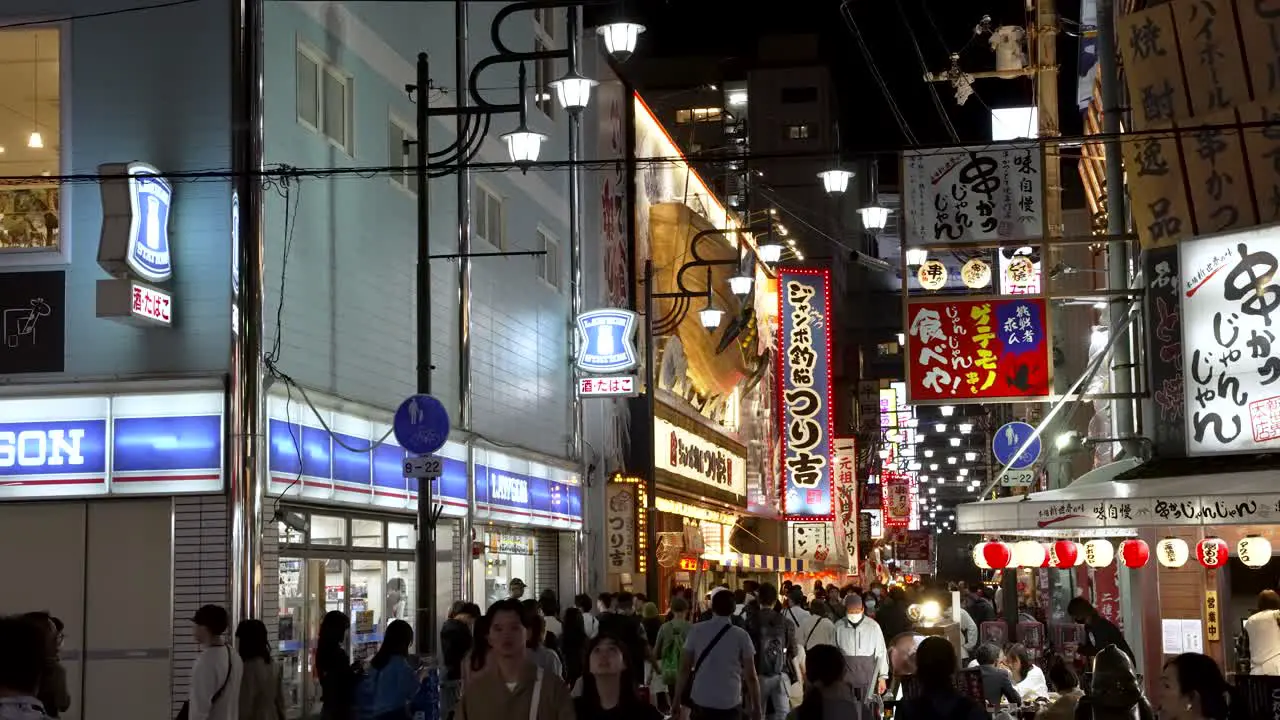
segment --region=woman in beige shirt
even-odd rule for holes
[[[242,661],[243,669],[239,695],[239,720],[285,720],[280,670],[273,661],[265,624],[256,618],[241,621],[236,630],[236,646]]]

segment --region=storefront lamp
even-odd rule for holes
[[[714,331],[719,327],[725,312],[713,306],[709,305],[698,313],[700,322],[705,329],[709,331]]]
[[[1189,558],[1189,546],[1185,540],[1175,537],[1161,539],[1157,544],[1156,556],[1160,565],[1169,568],[1179,568],[1185,565]]]
[[[1272,546],[1267,538],[1259,536],[1249,536],[1240,540],[1237,545],[1237,554],[1243,564],[1251,568],[1260,568],[1266,565],[1272,557]]]
[[[515,130],[500,136],[507,148],[509,156],[512,162],[522,166],[536,162],[539,155],[542,143],[547,140],[547,135],[532,131],[522,122]]]
[[[619,62],[626,62],[634,52],[637,44],[639,35],[645,31],[645,26],[635,23],[622,21],[608,24],[598,28],[597,32],[602,38],[607,52]]]
[[[1101,568],[1109,566],[1113,562],[1115,554],[1115,549],[1110,541],[1102,539],[1094,539],[1085,543],[1085,562],[1089,567],[1096,568]]]
[[[1119,556],[1121,562],[1125,567],[1133,569],[1144,567],[1150,559],[1150,550],[1148,545],[1145,541],[1135,538],[1129,538],[1120,543]]]
[[[1079,547],[1075,542],[1067,540],[1060,540],[1053,543],[1051,556],[1052,560],[1052,566],[1059,569],[1068,569],[1074,566],[1080,556]]]
[[[728,279],[730,289],[733,294],[739,296],[745,296],[751,293],[754,280],[750,275],[739,275]]]
[[[782,244],[774,242],[771,236],[764,243],[757,246],[757,254],[760,260],[767,264],[773,264],[778,262],[782,255],[784,248]]]
[[[821,180],[825,191],[829,194],[843,194],[847,189],[853,173],[847,170],[838,169],[831,169],[820,172],[818,176]]]
[[[939,407],[939,411],[943,417],[952,417],[955,411],[955,407],[950,405],[944,405]]]
[[[972,556],[974,562],[977,567],[981,569],[991,569],[985,558],[984,550],[987,543],[985,542],[980,542],[975,545],[973,549]]]
[[[908,266],[912,267],[924,264],[928,258],[928,253],[926,250],[917,248],[910,248],[905,251],[905,260]]]
[[[1215,569],[1225,566],[1229,559],[1228,547],[1223,539],[1215,537],[1207,537],[1198,542],[1196,549],[1196,557],[1202,566],[1209,569]]]
[[[870,232],[877,232],[884,229],[887,223],[887,219],[889,214],[889,209],[878,205],[872,205],[858,210],[861,218],[863,227]]]
[[[1038,568],[1045,562],[1045,550],[1043,545],[1036,541],[1030,540],[1025,540],[1015,544],[1013,548],[1014,560],[1014,564],[1019,567],[1030,568]]]
[[[588,106],[592,90],[599,82],[583,76],[575,71],[570,70],[567,74],[559,79],[549,83],[554,89],[561,107],[571,113],[581,112]]]

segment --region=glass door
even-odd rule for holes
[[[330,558],[280,558],[279,642],[285,705],[287,718],[311,717],[320,711],[321,693],[314,665],[319,626],[326,613],[336,611],[352,617],[350,586],[350,565],[346,560]]]

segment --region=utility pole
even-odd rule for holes
[[[1035,48],[1038,124],[1038,134],[1044,150],[1043,172],[1044,176],[1044,208],[1047,231],[1049,238],[1061,238],[1064,233],[1061,198],[1062,192],[1059,144],[1057,140],[1060,136],[1058,79],[1059,73],[1056,43],[1058,21],[1055,0],[1037,0],[1034,26],[1028,34]]]

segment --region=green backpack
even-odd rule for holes
[[[680,666],[688,633],[691,625],[685,621],[672,626],[670,638],[665,647],[661,660],[661,670],[664,683],[670,688],[674,688],[678,678]]]

